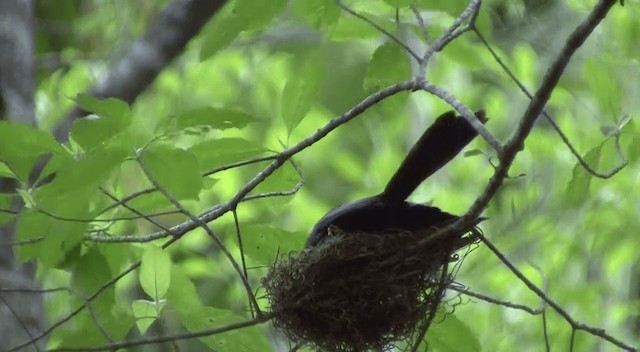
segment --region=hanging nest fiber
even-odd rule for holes
[[[318,245],[290,255],[277,261],[262,281],[272,312],[276,312],[273,322],[291,341],[313,346],[316,350],[346,352],[379,351],[387,349],[393,342],[403,340],[409,342],[416,331],[426,331],[441,300],[446,286],[453,280],[448,271],[449,263],[458,259],[454,252],[475,242],[475,228],[470,233],[419,243],[434,232],[436,228],[418,232],[398,231],[387,231],[383,233],[344,233],[336,228],[330,228],[327,237]]]

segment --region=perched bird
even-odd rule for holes
[[[404,230],[413,232],[445,225],[459,217],[443,211],[438,208],[406,201],[412,192],[426,179],[455,157],[460,151],[476,137],[477,131],[462,117],[457,115],[451,110],[438,117],[415,144],[387,185],[383,192],[377,195],[341,205],[331,210],[316,223],[309,236],[306,243],[307,248],[320,244],[328,235],[330,227],[335,227],[346,233],[376,233],[388,230]],[[475,112],[476,117],[483,123],[487,121],[484,110]]]

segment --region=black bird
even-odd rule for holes
[[[334,226],[347,233],[362,232],[382,232],[389,229],[416,231],[446,224],[459,217],[434,207],[405,201],[413,191],[426,179],[455,157],[460,151],[476,137],[477,132],[463,117],[457,116],[452,110],[441,115],[424,133],[410,151],[382,193],[339,206],[331,210],[317,222],[307,240],[306,247],[312,247],[320,244],[327,235],[329,226]],[[475,112],[477,118],[483,123],[487,120],[484,110]]]

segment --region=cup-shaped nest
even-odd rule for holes
[[[272,311],[276,314],[272,322],[293,342],[304,342],[318,350],[351,352],[378,351],[388,348],[392,342],[403,340],[408,341],[417,328],[426,328],[441,300],[445,287],[452,279],[447,270],[449,263],[457,259],[453,252],[474,242],[476,237],[471,234],[462,234],[424,242],[437,228],[417,232],[399,231],[387,231],[383,233],[344,233],[335,228],[330,228],[327,236],[319,245],[303,250],[300,254],[293,253],[275,263],[262,281]]]

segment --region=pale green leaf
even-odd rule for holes
[[[169,254],[157,247],[149,244],[145,249],[142,257],[139,278],[142,287],[146,294],[155,301],[158,301],[166,295],[170,285],[171,277],[171,260]]]

